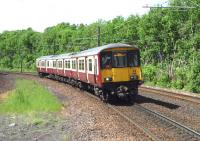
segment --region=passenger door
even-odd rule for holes
[[[93,64],[94,68],[94,83],[96,84],[98,81],[98,56],[94,56],[94,61],[93,59],[94,62],[94,66]]]
[[[88,83],[95,84],[96,82],[95,73],[94,69],[95,70],[94,66],[95,68],[94,56],[90,56],[88,57],[87,58],[87,77]]]

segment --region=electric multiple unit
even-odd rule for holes
[[[125,44],[111,44],[103,46],[97,47],[80,52],[57,55],[42,56],[36,60],[36,64],[38,73],[41,77],[45,76],[50,78],[65,82],[83,89],[91,90],[97,95],[104,101],[108,101],[111,97],[115,96],[120,97],[126,97],[131,100],[138,94],[138,86],[142,83],[142,79],[140,61],[140,52],[137,47]]]

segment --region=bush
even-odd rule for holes
[[[182,80],[172,80],[171,83],[171,87],[174,88],[179,89],[183,89],[184,88],[184,84]]]
[[[157,78],[157,82],[156,85],[163,87],[170,87],[170,83],[168,75],[164,72],[162,72],[156,76],[159,78]]]
[[[191,68],[191,71],[190,76],[189,83],[187,87],[189,90],[195,93],[200,93],[200,64],[195,64],[197,65],[193,65]]]
[[[145,81],[151,81],[151,82],[155,80],[156,79],[155,75],[156,77],[156,69],[157,71],[156,66],[149,64],[151,65],[147,65],[143,67],[143,72],[142,70],[143,76]]]
[[[189,70],[185,68],[182,68],[178,67],[176,69],[175,68],[174,77],[171,82],[171,87],[174,88],[179,89],[183,89],[187,83],[188,77],[186,74],[188,74],[188,72]]]

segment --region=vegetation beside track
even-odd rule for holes
[[[16,82],[16,89],[11,92],[10,93],[6,99],[1,103],[0,104],[0,112],[3,113],[25,113],[44,112],[50,112],[59,111],[61,108],[61,103],[57,100],[55,96],[54,96],[45,88],[36,82],[32,80],[21,79],[17,79]]]
[[[21,68],[5,68],[1,67],[3,68],[0,67],[0,72],[12,72],[10,73],[15,72],[17,72],[18,73],[22,71],[23,72],[32,73],[36,73],[36,69],[27,69],[23,68],[21,71]]]

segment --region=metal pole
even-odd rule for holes
[[[98,46],[100,46],[100,27],[98,25],[98,31],[97,29],[98,35],[98,39],[97,37],[98,41]]]

